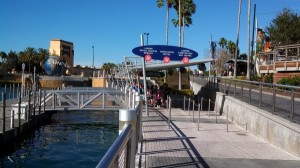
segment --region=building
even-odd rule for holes
[[[49,54],[52,56],[56,56],[60,57],[60,59],[64,61],[67,66],[67,67],[72,68],[74,65],[74,47],[72,42],[65,41],[60,39],[52,39],[50,42]]]
[[[275,46],[273,50],[260,52],[258,53],[258,57],[256,60],[256,68],[259,75],[272,74],[274,75],[273,80],[275,83],[283,77],[294,76],[300,76],[300,44],[296,44],[292,45],[280,46]]]

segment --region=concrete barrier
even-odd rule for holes
[[[278,147],[300,158],[300,127],[298,124],[292,123],[288,120],[272,114],[266,111],[234,98],[233,97],[224,95],[223,93],[217,92],[216,97],[215,107],[215,111],[221,115],[226,116],[228,110],[229,119],[233,119],[235,122],[247,125],[247,130],[253,134]]]

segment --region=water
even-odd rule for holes
[[[69,112],[60,112],[53,115],[51,123],[42,127],[34,132],[30,138],[23,141],[20,147],[16,151],[1,158],[0,163],[0,167],[6,168],[15,167],[29,168],[36,167],[50,168],[55,167],[55,168],[64,167],[82,167],[86,168],[91,167],[95,167],[118,136],[118,113],[110,111],[103,112],[99,111],[73,111]]]

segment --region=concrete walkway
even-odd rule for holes
[[[173,108],[171,112],[172,114],[170,128],[168,122],[169,111],[166,109],[149,108],[149,118],[143,111],[143,140],[139,143],[136,158],[136,167],[199,167],[226,168],[230,167],[237,168],[277,168],[300,168],[300,159],[268,143],[246,131],[241,125],[241,127],[229,122],[227,131],[227,119],[218,115],[217,124],[215,114],[213,114],[209,117],[207,112],[202,112],[200,116],[200,126],[198,132],[198,111],[195,111],[195,118],[194,123],[192,117],[192,111],[190,111],[190,115],[182,110]]]

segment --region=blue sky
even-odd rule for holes
[[[50,40],[56,38],[68,41],[73,42],[74,46],[75,56],[74,64],[86,65],[91,66],[93,53],[92,46],[94,46],[95,58],[95,66],[99,67],[108,62],[117,64],[122,62],[126,56],[134,56],[132,49],[140,45],[140,35],[146,32],[149,33],[149,45],[159,44],[162,45],[166,44],[165,35],[166,13],[166,8],[157,8],[156,0],[132,0],[128,1],[116,0],[5,0],[0,0],[0,9],[1,13],[0,18],[1,23],[0,30],[0,51],[4,51],[8,53],[10,50],[18,52],[23,50],[28,47],[49,49]],[[199,55],[196,59],[203,59],[208,57],[207,53],[211,34],[214,41],[218,41],[222,37],[235,42],[237,37],[237,20],[239,0],[194,0],[197,8],[195,13],[192,17],[193,21],[193,25],[185,29],[185,40],[184,47],[195,50]],[[300,0],[252,0],[252,10],[255,3],[259,27],[266,28],[284,7],[289,8],[294,12],[300,14]],[[240,38],[239,46],[242,53],[247,53],[247,42],[248,36],[247,31],[248,0],[243,0],[242,5],[241,17]],[[175,28],[170,22],[169,37],[169,45],[178,46],[178,28]],[[173,9],[170,10],[170,19],[177,17]]]

